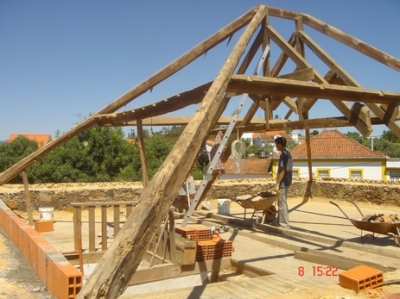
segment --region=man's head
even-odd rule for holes
[[[281,136],[278,137],[274,139],[275,143],[275,144],[278,151],[281,151],[285,149],[286,147],[286,138]]]

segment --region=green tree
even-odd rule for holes
[[[38,144],[34,141],[28,139],[24,136],[20,135],[12,141],[0,144],[0,172],[2,172],[9,168],[19,161],[24,158],[38,149]],[[8,182],[12,183],[21,183],[23,179],[19,176],[17,176]],[[29,177],[30,170],[29,168],[27,172]]]
[[[383,131],[381,138],[384,140],[386,140],[392,143],[400,143],[400,139],[391,131]]]

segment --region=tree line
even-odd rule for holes
[[[136,135],[133,129],[126,138],[122,128],[109,128],[97,126],[93,126],[70,140],[54,149],[26,170],[29,182],[34,183],[94,182],[129,181],[142,181],[142,174],[140,155]],[[148,130],[144,129],[144,140],[147,160],[148,174],[151,179],[172,149],[184,128],[179,126],[168,129],[164,127],[162,131],[153,134]],[[11,142],[0,143],[0,172],[4,171],[39,148],[37,143],[21,135]],[[22,178],[18,175],[8,183],[22,183]],[[200,166],[193,171],[196,177],[202,177]]]
[[[70,140],[54,149],[26,170],[29,183],[55,183],[80,182],[142,181],[142,173],[139,149],[136,135],[134,129],[126,136],[121,128],[112,128],[93,126]],[[165,127],[155,133],[150,130],[144,129],[144,138],[149,178],[153,177],[176,143],[185,127],[181,126]],[[34,141],[30,140],[23,136],[19,136],[11,142],[0,143],[0,172],[4,171],[22,159],[38,149],[38,144]],[[380,138],[365,138],[356,132],[347,132],[346,136],[355,140],[365,146],[371,148],[373,141],[373,150],[394,158],[400,158],[400,140],[390,131],[384,131]],[[196,180],[202,179],[205,170],[198,163],[192,174]],[[258,150],[268,150],[267,145],[263,148],[256,148],[247,144],[247,156],[257,156]],[[8,183],[22,183],[22,178],[17,176]],[[314,136],[319,133],[315,129],[310,135]],[[296,145],[292,144],[290,148]]]

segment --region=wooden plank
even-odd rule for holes
[[[74,231],[74,249],[77,250],[78,250],[77,238],[79,237],[82,238],[82,228],[81,211],[81,207],[79,206],[73,206],[73,213]]]
[[[296,288],[297,289],[302,289],[305,287],[315,287],[314,283],[311,283],[310,281],[310,277],[307,277],[303,276],[302,278],[284,277],[281,275],[272,275],[271,277],[267,277],[271,279],[271,281],[278,281],[286,284]]]
[[[92,202],[74,202],[69,204],[73,207],[82,207],[93,206],[97,207],[106,206],[120,205],[124,205],[128,204],[129,205],[135,206],[140,202],[138,201],[104,201],[94,202],[90,201]]]
[[[113,220],[114,226],[114,238],[118,233],[120,229],[120,205],[114,205],[113,210]]]
[[[129,110],[118,112],[119,113],[102,114],[95,117],[97,123],[101,125],[121,125],[129,121],[142,119],[160,116],[167,113],[182,109],[191,105],[200,103],[204,97],[212,82],[208,82],[192,89],[185,91],[151,104],[139,107],[133,110]]]
[[[267,287],[262,285],[256,284],[251,284],[252,279],[248,279],[237,283],[237,285],[239,285],[244,288],[249,289],[251,289],[254,293],[258,295],[257,299],[258,298],[266,298],[271,297],[276,295],[269,292]]]
[[[130,204],[126,204],[126,218],[128,218],[132,211],[133,206]]]
[[[27,176],[25,171],[24,170],[21,174],[23,179],[24,188],[26,203],[26,207],[28,215],[28,222],[30,226],[34,225],[33,219],[32,208],[30,199],[30,195],[28,181]]]
[[[147,161],[145,148],[144,135],[143,131],[142,120],[138,118],[137,123],[138,139],[138,143],[140,158],[141,163],[143,187],[146,188],[148,184],[149,180],[148,173]]]
[[[231,288],[235,293],[235,295],[239,298],[253,298],[257,299],[261,297],[260,296],[261,289],[258,289],[258,293],[256,290],[255,292],[255,287],[251,287],[251,288],[244,286],[242,286],[242,282],[247,282],[252,280],[250,279],[245,279],[244,281],[239,279],[237,281],[236,279],[232,281],[228,281],[228,283],[227,287]],[[265,292],[264,290],[264,299],[266,294],[267,295],[271,296],[273,294],[277,294],[279,293],[271,292]]]
[[[280,293],[287,293],[292,291],[296,288],[291,285],[287,284],[286,284],[276,280],[270,279],[277,275],[275,274],[276,275],[267,276],[265,277],[252,279],[251,283],[255,286],[263,286],[263,290],[264,288],[268,290],[273,289],[275,292]]]
[[[294,71],[294,72],[278,76],[276,77],[278,78],[282,78],[296,80],[305,81],[314,80],[314,69],[312,68],[305,68],[307,69],[298,70]]]
[[[89,252],[95,252],[96,248],[95,239],[96,236],[95,231],[95,208],[94,206],[90,206],[88,207],[89,213]]]
[[[188,124],[193,116],[157,116],[150,119],[143,119],[141,123],[145,126],[180,126],[180,125],[184,126]],[[226,116],[222,116],[217,120],[216,125],[228,125],[232,119],[232,117]],[[119,126],[130,126],[137,125],[137,120],[132,120],[134,121],[130,121],[119,123],[113,123]],[[262,124],[266,121],[262,118],[253,118],[249,123],[257,123]],[[240,125],[243,121],[243,117],[237,117],[237,121]]]
[[[359,83],[349,74],[323,50],[305,33],[301,31],[301,38],[310,48],[317,55],[334,71],[338,74],[345,84],[356,87],[361,87]],[[388,117],[384,110],[375,103],[371,102],[367,103],[367,107],[377,115],[388,127],[391,130],[398,136],[400,136],[400,126],[390,117]],[[372,133],[371,123],[365,119],[365,110],[361,113],[364,117],[361,117],[362,121],[368,125]],[[398,106],[398,103],[386,103],[390,105]],[[362,133],[366,138],[369,134]],[[391,92],[390,95],[392,96],[396,94]],[[384,92],[380,92],[384,95],[387,94]]]
[[[271,39],[287,54],[300,69],[312,68],[312,65],[295,50],[292,46],[292,45],[287,42],[286,41],[273,27],[269,25],[266,29]],[[314,80],[315,82],[320,83],[324,82],[324,78],[314,69]]]
[[[249,279],[240,283],[241,284],[246,284],[248,287],[248,289],[262,290],[260,291],[265,294],[262,295],[266,297],[271,297],[280,294],[284,293],[271,287],[271,285],[266,284],[265,285],[264,280],[261,284],[260,281],[256,281],[255,279]]]
[[[305,14],[301,14],[303,19],[303,23],[320,32],[350,47],[398,71],[400,71],[400,60],[360,40],[336,28],[309,15]]]
[[[224,291],[225,291],[225,296],[229,296],[232,298],[247,298],[247,296],[246,292],[244,293],[240,292],[240,291],[235,285],[231,285],[231,284],[227,282],[225,283],[219,283],[214,286],[221,289]]]
[[[107,206],[101,206],[101,236],[102,242],[101,240],[102,247],[102,251],[106,251],[107,249],[107,210]]]
[[[300,13],[293,11],[280,8],[279,8],[268,6],[268,15],[270,16],[282,18],[292,20],[297,20],[301,15]]]
[[[271,76],[273,77],[278,75],[284,66],[288,58],[289,58],[285,51],[282,51],[282,52],[278,58],[272,70],[271,71]],[[295,39],[295,35],[293,34],[292,34],[288,41],[288,44],[293,47],[294,46],[296,41]]]
[[[233,75],[226,90],[231,92],[267,95],[276,95],[296,97],[315,97],[323,99],[335,100],[352,99],[352,101],[361,101],[367,103],[381,103],[390,104],[394,102],[400,102],[400,93],[393,93],[388,95],[376,90],[358,87],[342,86],[331,84],[318,84],[311,82],[306,82],[294,80],[255,76]]]
[[[396,121],[399,114],[399,106],[397,103],[394,103],[390,104],[382,104],[380,107],[385,113],[389,118],[395,121]]]

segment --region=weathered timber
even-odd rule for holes
[[[31,204],[29,188],[27,175],[25,171],[24,170],[21,174],[23,179],[24,188],[26,201],[26,209],[27,209],[29,225],[34,225],[33,219],[32,208]]]
[[[296,20],[302,15],[297,12],[289,10],[273,7],[268,7],[268,15],[271,16],[288,19],[291,20]]]
[[[288,58],[289,58],[285,51],[282,51],[270,73],[272,77],[277,76],[280,72],[284,66]],[[288,41],[288,45],[289,44],[293,47],[295,44],[295,36],[296,35],[292,34]]]
[[[400,72],[400,60],[376,48],[371,46],[360,40],[334,27],[311,16],[306,14],[302,14],[303,22],[307,25],[316,30],[346,45],[376,60]]]
[[[282,78],[296,80],[305,81],[314,80],[314,72],[313,68],[307,68],[305,69],[297,70],[291,73],[286,74],[278,76],[276,77],[278,78]]]
[[[271,26],[267,27],[268,32],[273,40],[280,45],[280,46],[286,53],[296,64],[299,68],[308,68],[312,66],[304,59],[301,54],[294,50]],[[345,102],[336,101],[332,103],[343,113],[348,117],[350,117],[350,108]],[[368,124],[364,125],[358,121],[356,124],[357,129],[365,136],[370,136],[368,135],[372,132],[372,128],[368,126]],[[319,74],[314,70],[315,76],[314,82],[321,83],[327,84],[328,82]],[[300,31],[296,32],[297,42],[302,44],[302,40],[299,39]],[[299,20],[296,24],[298,29],[302,29],[302,25]],[[297,47],[304,50],[302,45]],[[304,114],[308,111],[304,109]]]
[[[332,70],[336,72],[346,85],[357,87],[361,87],[359,83],[350,75],[324,51],[305,33],[301,32],[301,37],[304,42],[309,46],[311,50],[323,60]],[[373,102],[368,102],[367,107],[379,117],[388,127],[396,136],[400,136],[400,126],[393,120],[391,116],[386,113],[380,106]],[[395,103],[386,103],[392,106],[398,106],[398,104],[394,102]],[[361,118],[364,122],[368,121],[369,117],[367,115],[367,120],[361,116]],[[363,107],[364,111],[361,111],[363,115],[365,115],[366,107]],[[393,93],[382,92],[382,94],[389,94],[393,95]],[[365,123],[370,126],[372,132],[371,124]],[[369,135],[362,134],[366,137]]]
[[[174,126],[187,125],[193,116],[158,116],[142,120],[142,125],[147,126]],[[221,116],[216,123],[218,125],[228,125],[233,118],[229,116]],[[137,121],[137,120],[120,123],[116,123],[113,125],[124,126],[132,126],[137,125]],[[262,118],[254,118],[250,120],[250,123],[256,124],[259,123],[265,123],[265,120]],[[243,118],[239,117],[237,120],[238,126],[243,122]]]
[[[138,119],[137,122],[138,143],[141,165],[142,173],[143,187],[146,188],[148,184],[149,180],[148,173],[147,161],[145,149],[144,137],[142,121],[141,119]]]
[[[332,101],[335,106],[349,119],[364,137],[368,137],[372,133],[372,129],[368,110],[365,106],[360,109],[351,109],[349,104],[344,101]],[[348,85],[354,85],[349,83],[355,81],[345,70],[316,43],[304,32],[300,31],[299,30],[298,34],[300,38],[318,57]],[[365,125],[359,123],[361,120]],[[358,112],[355,115],[354,111]]]
[[[282,79],[267,77],[253,76],[237,75],[233,75],[228,86],[227,91],[239,94],[245,93],[263,95],[278,95],[296,97],[317,97],[321,99],[339,100],[350,99],[367,103],[376,103],[389,104],[397,102],[400,102],[400,93],[393,92],[389,93],[383,92],[377,90],[358,87],[344,86],[329,84],[320,84],[287,79]]]
[[[221,104],[222,97],[230,78],[254,32],[266,14],[266,7],[258,7],[256,13],[243,33],[205,96],[198,110],[184,131],[176,144],[149,184],[140,197],[140,203],[128,218],[114,241],[104,255],[77,297],[81,299],[100,298],[117,298],[125,289],[130,279],[138,267],[147,245],[153,238],[164,217],[167,213],[181,186],[197,157],[191,153],[199,152],[201,145],[197,140],[203,140],[210,129],[212,119]]]
[[[390,119],[395,120],[396,120],[397,116],[399,113],[399,106],[397,103],[394,103],[390,104],[382,104],[380,107]]]
[[[342,116],[336,117],[331,117],[315,119],[301,120],[291,120],[287,119],[271,120],[269,126],[271,130],[286,130],[309,129],[322,129],[327,128],[348,127],[352,127],[353,125],[346,117]],[[265,131],[265,124],[250,124],[246,126],[238,126],[237,129],[240,133],[249,132],[258,132]],[[380,125],[385,124],[377,117],[373,115],[371,117],[371,123],[374,125]],[[225,128],[213,129],[215,130],[210,131],[210,134],[214,134],[220,131],[225,132]],[[397,120],[400,120],[400,115],[398,115]]]
[[[143,119],[158,116],[184,108],[191,105],[200,103],[204,97],[212,82],[209,82],[187,91],[175,95],[149,105],[142,106],[132,110],[122,111],[117,113],[107,114],[102,114],[95,117],[97,123],[103,125],[122,125],[126,122],[139,119]]]
[[[312,166],[311,148],[310,141],[311,137],[310,130],[306,128],[305,130],[306,142],[307,160],[309,175],[309,182],[312,182],[313,179]],[[302,41],[301,41],[299,37],[299,32],[304,29],[303,28],[302,18],[299,18],[296,22],[296,52],[304,59],[305,52],[304,51],[304,45]],[[307,110],[305,112],[303,108],[300,114],[299,112],[299,120],[302,120],[309,119],[309,115]],[[324,78],[322,78],[322,82],[327,83]]]

